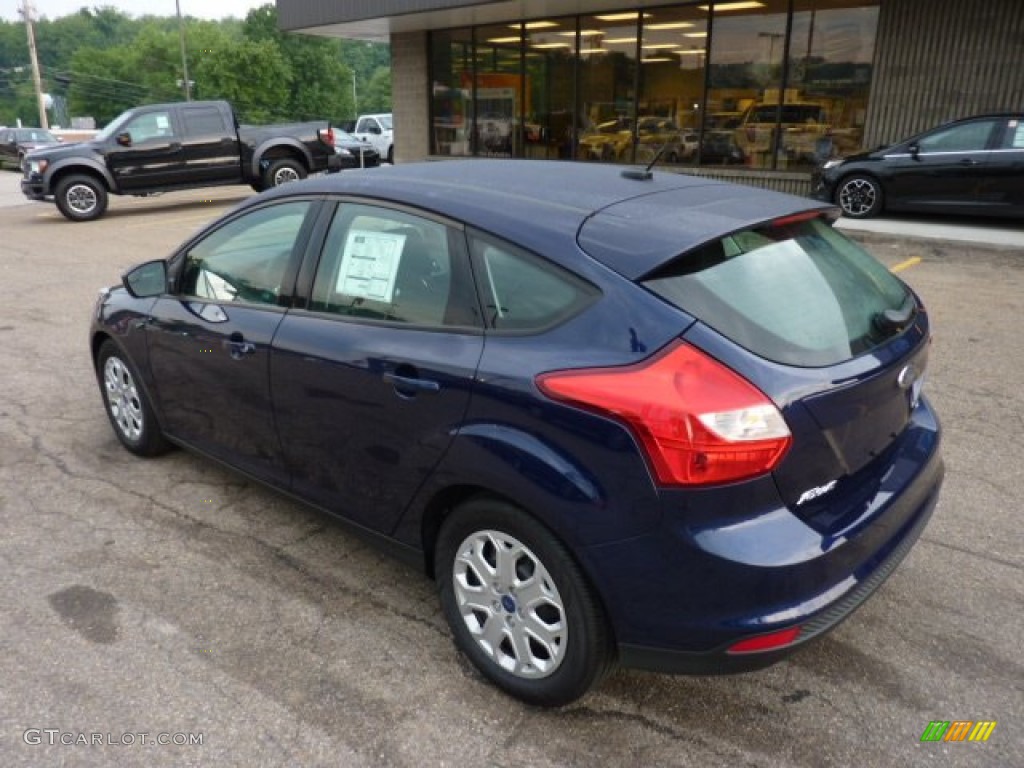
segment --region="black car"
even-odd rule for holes
[[[815,173],[812,196],[839,205],[845,215],[854,218],[867,218],[888,211],[933,212],[965,215],[1024,216],[1024,114],[991,114],[954,121],[890,146],[849,157],[829,160]]]
[[[340,167],[331,171],[371,167],[376,167],[380,165],[380,156],[372,144],[358,139],[345,131],[334,128],[334,144],[336,152],[341,159]]]
[[[0,167],[7,166],[12,166],[20,169],[26,154],[33,150],[58,144],[61,140],[49,131],[41,128],[9,128],[0,130]]]

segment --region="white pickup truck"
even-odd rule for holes
[[[352,134],[357,138],[373,145],[381,157],[392,165],[394,161],[392,113],[372,114],[359,116]]]

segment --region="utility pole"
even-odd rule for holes
[[[184,22],[181,15],[180,4],[180,0],[175,0],[178,23],[183,74],[182,85],[184,96],[186,101],[190,101],[191,83],[189,79],[186,51],[186,43]]]
[[[37,99],[40,127],[46,130],[49,126],[47,118],[45,102],[42,86],[33,26],[33,9],[30,0],[24,0],[20,13],[24,16],[27,32],[34,86]]]

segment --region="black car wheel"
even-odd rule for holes
[[[459,506],[446,519],[438,536],[436,566],[442,607],[458,647],[487,678],[508,693],[528,703],[552,707],[563,706],[580,697],[610,669],[613,659],[610,636],[601,606],[576,563],[551,533],[519,508],[501,501],[481,496]]]
[[[390,165],[394,165],[394,151],[393,146],[389,146],[387,153],[387,161]]]
[[[842,180],[836,194],[836,202],[840,207],[845,215],[851,218],[867,218],[875,216],[882,212],[884,201],[884,197],[882,189],[878,181],[872,177],[864,175],[852,175]]]
[[[103,182],[95,177],[87,175],[72,175],[59,180],[55,192],[55,203],[62,214],[71,221],[89,221],[99,218],[106,210],[108,202],[108,194]]]
[[[272,188],[287,183],[304,179],[308,175],[305,167],[299,162],[290,158],[282,158],[272,162],[264,173],[263,182],[264,188]]]
[[[131,452],[140,456],[154,456],[166,451],[170,446],[160,431],[150,402],[136,372],[114,343],[108,340],[101,345],[97,359],[97,375],[107,413],[117,438]]]

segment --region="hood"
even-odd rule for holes
[[[44,145],[40,148],[31,150],[32,158],[39,159],[48,159],[51,163],[64,158],[74,156],[81,157],[85,149],[99,146],[97,142],[66,143]]]

